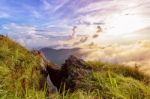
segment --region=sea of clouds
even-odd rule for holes
[[[88,61],[92,61],[94,60],[111,63],[118,64],[123,64],[125,65],[135,67],[133,66],[138,66],[140,70],[148,74],[150,74],[150,40],[140,40],[132,42],[124,43],[114,43],[104,44],[97,41],[95,37],[94,39],[91,35],[91,37],[88,37],[83,43],[82,39],[81,41],[82,37],[79,37],[68,40],[64,42],[61,42],[59,50],[61,48],[80,48],[79,52],[78,52],[81,57],[82,55],[82,58]],[[85,38],[84,36],[83,38]]]
[[[150,40],[143,40],[134,43],[126,44],[116,44],[106,45],[94,47],[84,47],[80,49],[80,54],[85,55],[82,57],[86,60],[97,60],[99,61],[112,63],[119,64],[124,64],[129,66],[133,66],[137,65],[141,71],[143,71],[150,74]]]

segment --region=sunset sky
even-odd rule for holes
[[[101,43],[106,43],[115,42],[115,43],[127,41],[148,40],[150,37],[150,0],[0,0],[0,34],[8,35],[15,40],[27,47],[53,46],[64,40],[68,39],[72,32],[72,26],[78,26],[76,31],[78,35],[91,35],[96,32],[97,25],[99,25],[104,29],[97,41]]]

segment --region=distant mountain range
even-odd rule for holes
[[[42,52],[43,52],[43,53],[47,59],[57,64],[63,64],[65,61],[70,55],[78,56],[82,55],[79,53],[80,48],[65,49],[59,49],[47,48],[43,48],[39,50]]]

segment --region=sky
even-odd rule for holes
[[[150,0],[0,0],[0,34],[7,35],[18,42],[28,48],[34,48],[51,46],[51,47],[55,46],[59,46],[60,44],[68,42],[72,33],[72,28],[77,25],[76,33],[78,36],[84,35],[88,36],[92,35],[96,32],[96,28],[99,24],[102,27],[103,31],[100,36],[97,38],[96,42],[101,43],[118,43],[122,42],[142,40],[146,40],[150,38]],[[75,39],[71,42],[76,41]]]

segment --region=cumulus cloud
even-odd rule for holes
[[[106,45],[95,47],[85,47],[81,49],[80,48],[80,53],[85,56],[82,57],[86,60],[96,60],[110,63],[123,64],[131,66],[135,66],[135,65],[139,66],[140,69],[145,72],[148,73],[150,72],[150,40],[143,40],[135,43],[125,44],[116,44]]]

